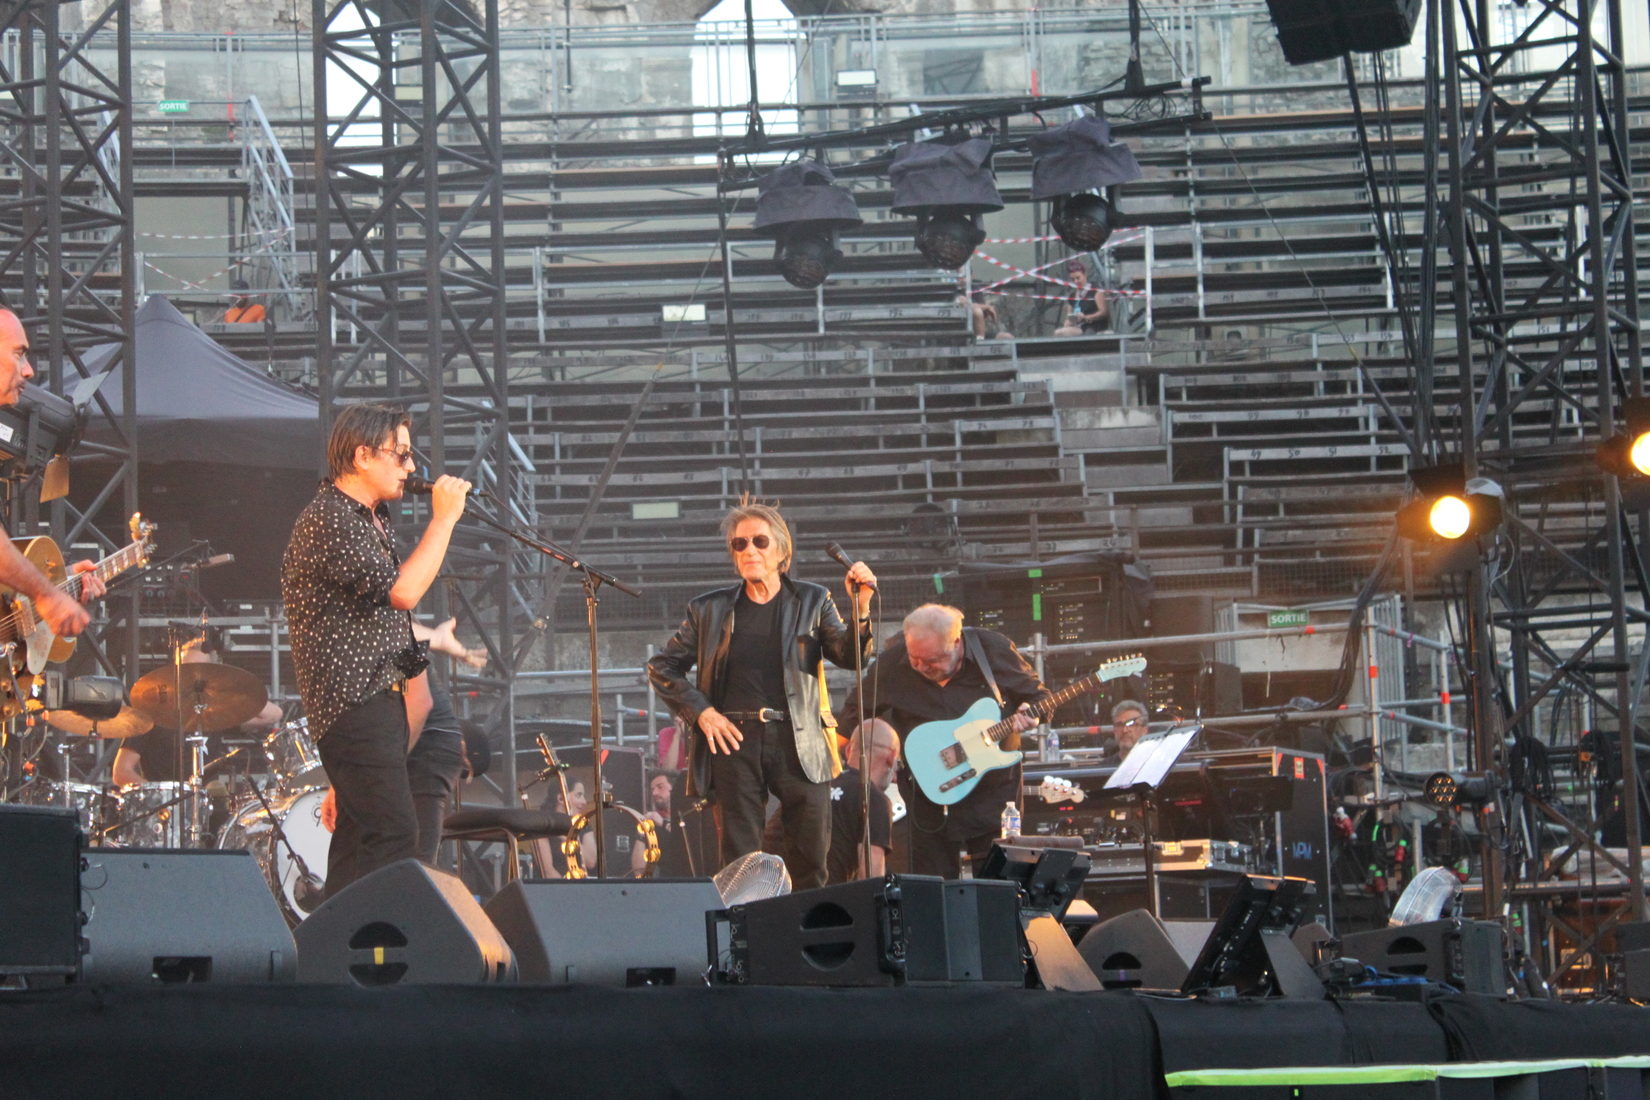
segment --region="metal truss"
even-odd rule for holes
[[[240,129],[242,149],[242,174],[248,189],[243,221],[245,255],[240,269],[252,289],[272,292],[264,300],[269,317],[273,320],[279,307],[285,321],[304,321],[312,316],[310,300],[301,287],[294,195],[295,175],[256,96],[248,96],[244,103],[245,115]]]
[[[1485,915],[1496,920],[1524,907],[1538,936],[1560,932],[1570,945],[1552,960],[1550,979],[1598,961],[1597,939],[1620,919],[1645,919],[1635,730],[1650,651],[1644,644],[1646,517],[1626,515],[1617,481],[1594,464],[1594,449],[1617,430],[1619,402],[1644,390],[1620,0],[1533,0],[1525,7],[1504,9],[1485,0],[1437,0],[1429,6],[1428,54],[1444,71],[1429,73],[1428,125],[1429,176],[1444,183],[1442,208],[1429,214],[1423,260],[1448,247],[1456,340],[1454,405],[1437,393],[1452,381],[1435,375],[1430,316],[1424,318],[1413,386],[1418,460],[1461,457],[1468,477],[1490,477],[1505,489],[1507,522],[1468,577],[1463,612],[1476,766],[1497,778],[1502,794],[1482,814]],[[1560,806],[1560,783],[1547,779],[1542,731],[1564,707],[1578,708],[1577,727],[1620,732],[1620,792],[1615,810],[1595,820],[1592,794]],[[1556,911],[1558,866],[1578,851],[1620,871],[1628,879],[1622,903],[1590,927]],[[1625,836],[1626,860],[1607,854],[1595,837],[1615,824]],[[1524,25],[1507,28],[1509,11]]]
[[[480,15],[463,0],[313,0],[316,212],[316,310],[319,334],[318,367],[324,428],[341,400],[369,398],[405,405],[415,420],[415,441],[427,453],[431,476],[453,472],[488,490],[520,522],[537,520],[515,472],[518,451],[509,436],[503,209],[503,170],[497,0],[483,0]],[[506,539],[461,524],[448,555],[443,584],[431,589],[428,611],[458,614],[463,629],[479,633],[490,654],[489,675],[464,681],[495,701],[484,720],[500,745],[509,745],[514,718],[513,684],[518,655],[516,622],[533,605],[515,579],[519,566]],[[515,753],[506,750],[501,785],[514,790]],[[465,384],[466,397],[448,392],[458,380]]]
[[[88,414],[108,421],[120,446],[81,445],[79,452],[112,461],[115,469],[93,494],[75,494],[90,502],[82,512],[64,498],[50,501],[45,510],[51,535],[66,552],[73,543],[92,540],[109,552],[127,542],[125,519],[138,508],[134,323],[136,271],[133,226],[130,0],[93,5],[83,12],[84,25],[73,30],[61,24],[66,7],[55,0],[0,0],[0,36],[7,44],[0,61],[0,304],[18,313],[30,335],[38,383],[64,396],[91,374],[83,356],[93,346],[116,345],[106,369],[122,366],[122,412],[116,415],[100,390]],[[134,587],[107,601],[110,613],[82,637],[106,672],[132,680],[138,675],[138,592]],[[39,530],[41,480],[38,474],[14,488],[9,501],[10,523],[17,532]],[[76,464],[79,477],[105,474],[106,464]]]

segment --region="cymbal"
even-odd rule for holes
[[[182,666],[182,699],[184,727],[191,731],[215,732],[239,725],[257,716],[268,702],[266,689],[254,676],[236,667],[209,663],[190,663]],[[179,721],[178,669],[170,665],[151,671],[134,684],[131,691],[132,709],[155,723],[171,727]]]
[[[115,718],[101,720],[94,720],[68,710],[46,711],[44,716],[48,724],[61,731],[75,736],[92,736],[104,739],[118,739],[141,735],[149,731],[155,723],[129,706],[123,706]]]

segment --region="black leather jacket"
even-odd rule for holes
[[[786,642],[783,658],[785,689],[799,759],[807,777],[814,782],[828,782],[841,771],[833,733],[836,724],[825,687],[823,659],[852,670],[855,660],[852,627],[841,618],[828,588],[781,574],[781,629]],[[726,658],[731,642],[734,608],[743,587],[742,582],[691,599],[685,620],[663,650],[649,660],[649,679],[660,697],[688,729],[690,740],[690,793],[703,793],[708,789],[709,760],[697,719],[705,709],[718,705],[725,687]],[[869,630],[862,634],[862,661],[868,664],[872,647]],[[697,667],[692,681],[687,674]]]

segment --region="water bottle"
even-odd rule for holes
[[[1021,831],[1021,814],[1016,802],[1011,800],[1006,802],[1001,815],[1001,829],[1000,836],[1004,839],[1018,837]]]

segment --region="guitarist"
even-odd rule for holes
[[[990,630],[963,627],[963,612],[948,606],[926,603],[905,618],[902,637],[888,644],[865,675],[864,698],[876,701],[876,716],[890,722],[903,740],[910,730],[925,722],[958,718],[980,699],[1000,696],[1004,716],[1012,715],[1013,733],[1001,743],[1004,750],[1017,750],[1020,732],[1034,728],[1038,721],[1026,712],[1050,694],[1009,638]],[[932,802],[911,780],[909,768],[902,768],[898,782],[912,820],[911,872],[957,879],[962,871],[959,850],[965,848],[977,868],[998,835],[1005,802],[1019,801],[1022,769],[1019,765],[987,773],[969,795],[949,808]],[[858,691],[848,694],[846,725],[858,725]]]
[[[31,599],[38,618],[49,626],[54,636],[75,637],[89,624],[90,615],[84,606],[61,590],[39,569],[27,560],[9,539],[0,538],[0,583]],[[0,309],[0,406],[16,405],[25,384],[35,373],[28,359],[30,347],[29,338],[19,317],[10,309]],[[95,576],[82,577],[82,597],[89,599],[101,597],[105,591],[102,582]],[[96,568],[91,560],[74,563],[72,573],[87,573]]]

